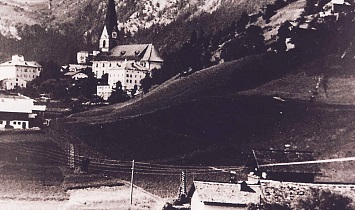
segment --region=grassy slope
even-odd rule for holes
[[[166,161],[184,164],[221,164],[242,165],[251,147],[274,148],[281,148],[286,142],[298,148],[315,151],[318,158],[341,157],[353,155],[354,120],[351,113],[354,112],[352,96],[352,74],[349,63],[342,64],[329,58],[333,64],[314,62],[304,66],[294,73],[269,82],[263,76],[259,76],[259,82],[266,84],[248,91],[239,92],[248,85],[250,78],[246,77],[241,69],[249,69],[258,68],[257,61],[263,60],[260,56],[224,64],[201,71],[184,78],[170,80],[144,97],[127,106],[117,105],[88,112],[79,113],[64,121],[70,122],[65,126],[76,126],[75,134],[81,137],[102,152],[112,157],[127,159],[154,159],[158,161]],[[315,85],[314,77],[322,73],[328,75],[330,83],[328,90],[328,98],[324,98],[323,94],[319,95],[316,103],[308,103],[309,92]],[[283,103],[271,98],[275,94],[288,98],[287,102]],[[343,72],[333,73],[333,67],[339,68],[340,64]],[[348,174],[346,181],[355,180],[355,176]],[[326,174],[324,180],[336,174]],[[339,170],[347,167],[338,164]],[[338,177],[338,182],[346,179]],[[258,86],[253,84],[249,86]]]

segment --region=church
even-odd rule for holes
[[[106,100],[110,96],[112,89],[118,81],[120,81],[124,90],[129,91],[135,88],[135,85],[139,90],[141,78],[142,80],[148,72],[149,75],[153,69],[160,69],[163,63],[163,59],[159,55],[153,44],[140,44],[120,45],[119,41],[119,30],[117,22],[117,17],[114,0],[108,0],[106,18],[100,38],[99,43],[99,53],[94,56],[92,62],[92,69],[94,74],[97,79],[104,79],[108,81],[97,86],[97,95],[102,97]]]

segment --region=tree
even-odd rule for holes
[[[134,87],[131,91],[131,97],[134,98],[135,98],[135,95],[138,89],[138,86],[136,85],[134,85]]]
[[[149,73],[146,73],[145,77],[142,79],[140,83],[141,83],[141,88],[142,86],[143,93],[145,93],[149,92],[150,87],[151,89],[152,83],[152,78],[151,78]]]
[[[247,53],[248,55],[257,54],[258,54],[264,51],[265,50],[264,37],[262,28],[260,26],[252,25],[246,29],[245,34],[246,48],[248,52]]]
[[[236,24],[236,32],[239,33],[243,32],[246,28],[247,24],[248,25],[250,18],[248,14],[244,11],[238,20]]]
[[[129,97],[126,92],[122,89],[122,84],[119,80],[115,85],[112,90],[112,92],[108,100],[111,104],[117,103],[121,103],[126,101],[130,98]]]
[[[354,206],[351,205],[352,200],[349,198],[342,195],[333,193],[328,190],[326,190],[312,189],[312,193],[311,197],[308,198],[300,201],[299,204],[298,209],[317,209],[338,210],[347,210],[354,209]]]

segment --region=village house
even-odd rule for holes
[[[27,83],[27,82],[31,81],[40,75],[42,68],[37,62],[31,61],[25,61],[23,56],[21,55],[13,55],[12,60],[4,63],[0,64],[0,81],[4,81],[2,83],[2,88],[7,89],[5,90],[13,89],[16,87],[21,87],[25,88]]]
[[[247,184],[246,182],[232,183],[211,182],[197,181],[193,182],[192,190],[190,190],[189,194],[192,194],[191,201],[191,210],[217,210],[221,209],[225,210],[232,209],[247,209],[248,204],[256,204],[260,203],[260,199],[261,193],[260,184]]]
[[[351,9],[351,4],[343,0],[333,0],[330,2],[331,6],[331,11],[334,13],[349,12]]]
[[[124,90],[129,91],[136,87],[140,88],[140,81],[144,78],[146,74],[151,74],[152,69],[160,69],[164,60],[159,55],[153,44],[142,44],[120,45],[119,42],[119,31],[117,23],[117,18],[114,0],[108,0],[106,17],[104,26],[99,41],[99,47],[100,53],[92,53],[93,58],[92,61],[92,71],[97,79],[102,79],[103,77],[107,77],[107,84],[100,83],[97,87],[97,94],[105,99],[111,94],[113,88],[118,81],[120,81]],[[78,61],[84,63],[90,56],[90,54],[85,52],[78,52]],[[107,88],[108,85],[111,88]]]
[[[249,170],[249,183],[251,183],[261,179],[268,180],[286,181],[297,182],[314,182],[316,175],[320,172],[319,168],[317,164],[289,164],[294,163],[308,161],[313,161],[314,159],[312,152],[305,151],[291,150],[288,147],[283,150],[278,150],[270,149],[260,150],[254,149],[252,150],[253,154],[252,158],[248,162],[246,166]]]
[[[28,83],[24,80],[20,78],[7,78],[0,81],[0,88],[4,90],[12,90],[18,87],[22,88],[26,88],[27,84]]]
[[[69,77],[73,80],[87,79],[88,77],[88,75],[81,71],[76,71],[78,72],[68,72],[64,74],[64,76]]]
[[[46,106],[44,105],[35,105],[35,101],[28,97],[21,95],[14,95],[0,94],[0,129],[27,129],[36,126],[40,126],[41,120],[41,114],[45,112]]]

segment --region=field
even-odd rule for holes
[[[53,142],[49,140],[47,135],[43,132],[39,131],[2,131],[0,134],[0,182],[1,186],[0,193],[0,201],[1,209],[80,209],[84,208],[103,209],[129,209],[150,209],[157,205],[162,206],[163,204],[160,198],[152,195],[139,188],[135,188],[134,195],[135,199],[132,206],[129,203],[129,184],[123,181],[119,178],[92,173],[86,174],[76,174],[66,166],[66,153]]]
[[[103,157],[126,161],[134,160],[154,164],[164,164],[173,167],[210,167],[223,168],[226,172],[214,173],[207,173],[198,176],[194,173],[188,173],[188,187],[192,180],[208,180],[229,181],[228,168],[242,167],[251,156],[251,148],[268,148],[283,149],[285,144],[290,144],[293,149],[313,151],[316,159],[338,158],[354,156],[354,107],[352,65],[353,61],[344,62],[335,56],[321,59],[292,70],[287,74],[281,69],[274,68],[272,57],[260,55],[218,65],[181,78],[175,77],[140,98],[124,103],[75,114],[52,125],[51,130],[62,136],[65,130],[68,139],[80,145],[86,145],[85,154],[90,154],[89,150],[96,151]],[[179,172],[161,174],[162,167],[151,166],[142,168],[137,172],[136,181],[137,185],[159,196],[176,198],[179,185]],[[316,181],[339,182],[355,182],[355,177],[351,170],[354,166],[354,162],[344,162],[335,164],[319,164],[322,172]],[[328,76],[327,98],[322,88],[315,101],[310,102],[309,98],[320,76]],[[129,180],[129,168],[127,164],[124,179]],[[282,100],[275,99],[278,95]],[[245,174],[241,173],[241,180]]]

